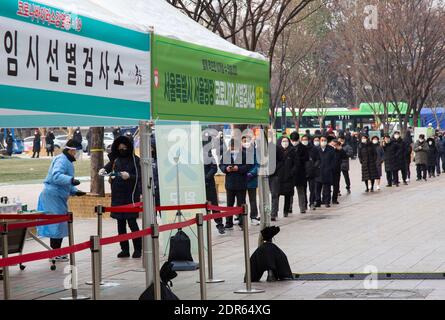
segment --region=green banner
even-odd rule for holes
[[[269,65],[267,61],[260,60],[208,48],[160,36],[154,35],[152,52],[153,84],[152,98],[153,102],[153,118],[163,120],[183,120],[222,123],[269,123]]]

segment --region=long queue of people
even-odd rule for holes
[[[357,158],[361,166],[361,176],[366,194],[381,190],[382,176],[386,176],[386,188],[409,184],[411,177],[411,163],[415,162],[418,181],[425,180],[445,172],[445,140],[440,132],[428,139],[422,134],[414,143],[410,129],[403,138],[397,130],[393,135],[385,134],[382,139],[378,136],[369,136],[367,132],[352,133],[348,131],[338,134],[333,131],[322,134],[318,131],[314,136],[308,133],[300,136],[296,131],[279,139],[276,146],[275,167],[269,177],[269,185],[271,196],[271,216],[273,221],[278,220],[279,198],[284,196],[283,217],[288,217],[292,212],[294,196],[298,197],[298,206],[301,214],[305,214],[308,210],[314,211],[323,206],[329,208],[333,205],[338,205],[341,194],[340,185],[343,177],[347,193],[351,193],[351,180],[349,174],[350,160]],[[250,218],[253,224],[258,224],[259,220],[256,199],[256,190],[258,186],[258,164],[256,160],[250,164],[247,159],[250,150],[256,146],[249,136],[243,136],[241,148],[236,148],[236,143],[232,140],[224,153],[227,161],[219,161],[219,168],[225,175],[225,184],[228,206],[245,204],[248,194],[250,207]],[[218,170],[216,161],[205,165],[207,200],[215,204],[218,202],[214,176]],[[221,234],[233,228],[234,221],[229,217],[224,225],[221,218],[217,223],[217,227]],[[243,227],[243,221],[239,221],[239,227]],[[358,142],[354,146],[354,139]]]

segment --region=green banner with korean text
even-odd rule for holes
[[[269,122],[269,65],[268,61],[256,59],[204,47],[181,41],[160,36],[154,35],[153,41],[152,58],[153,81],[152,92],[153,107],[152,111],[153,119],[193,121],[220,123],[257,124]]]
[[[0,97],[0,109],[11,109],[37,111],[75,115],[83,115],[124,119],[145,120],[150,119],[150,91],[151,87],[150,70],[150,34],[133,30],[78,14],[74,0],[70,12],[33,1],[1,0],[0,9]]]

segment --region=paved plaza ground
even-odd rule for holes
[[[298,214],[297,201],[294,201],[294,214],[287,218],[280,218],[277,224],[282,227],[274,242],[287,254],[292,269],[295,273],[328,272],[362,272],[371,265],[380,272],[445,272],[445,215],[443,207],[445,175],[422,182],[411,181],[409,186],[385,188],[382,180],[382,190],[371,194],[364,194],[364,186],[360,181],[359,161],[352,161],[351,170],[353,187],[351,195],[347,195],[344,189],[339,205],[329,209],[324,208],[304,215]],[[364,281],[292,281],[267,283],[264,276],[261,283],[254,283],[254,287],[264,289],[264,293],[253,295],[237,295],[232,292],[243,287],[244,266],[243,257],[242,232],[237,229],[222,236],[214,232],[214,277],[225,279],[223,283],[207,285],[208,299],[324,299],[331,298],[374,299],[378,298],[445,299],[445,280],[378,280],[378,290],[364,290]],[[49,271],[49,261],[38,261],[27,264],[25,271],[20,271],[18,267],[10,267],[13,299],[56,299],[70,294],[63,287],[64,275],[63,264],[58,265],[57,271]],[[140,260],[115,258],[120,248],[116,245],[104,246],[104,259],[103,272],[105,280],[119,282],[120,286],[101,289],[102,299],[137,299],[144,289],[145,279]],[[180,299],[199,299],[198,271],[180,272],[174,282],[173,290]],[[77,254],[81,294],[91,294],[91,288],[83,283],[91,278],[90,251],[84,251]],[[85,241],[97,231],[95,219],[75,221],[76,243]],[[22,186],[0,186],[0,195],[18,188],[30,198],[38,195],[39,187],[34,185]],[[116,223],[108,218],[104,223],[104,236],[116,235]],[[259,227],[253,225],[250,229],[251,252],[253,252],[258,239]],[[27,241],[24,252],[39,251],[43,248],[33,241]],[[3,293],[0,287],[0,298]]]

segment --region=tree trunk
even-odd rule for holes
[[[104,167],[103,149],[104,147],[104,127],[95,127],[91,128],[91,132],[90,143],[89,147],[91,154],[91,186],[90,191],[92,194],[96,194],[102,197],[105,196],[104,183],[104,178],[99,176],[98,173],[99,170]]]
[[[419,112],[415,111],[413,113],[413,127],[418,127],[418,113]]]

